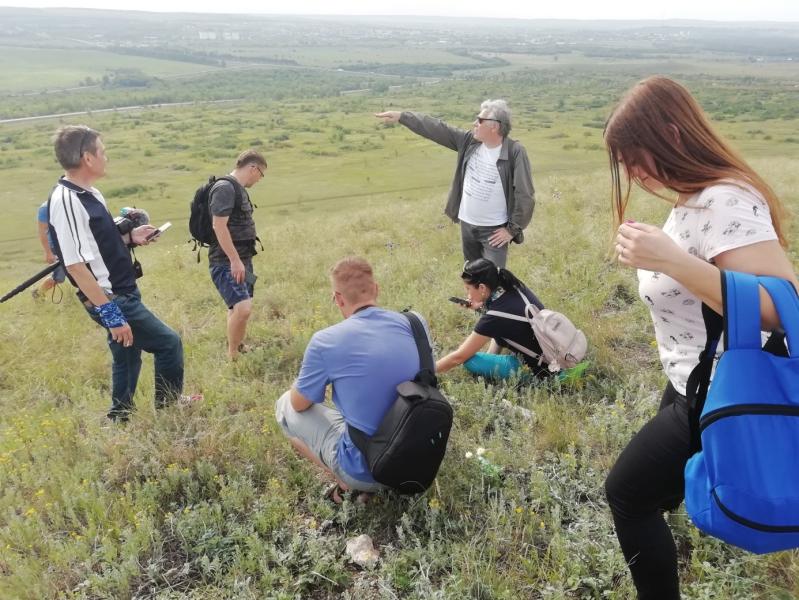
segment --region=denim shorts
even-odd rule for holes
[[[254,295],[254,285],[246,282],[237,283],[232,275],[230,264],[221,264],[219,265],[210,265],[209,269],[212,280],[228,308],[232,308],[236,304],[245,300],[251,299]],[[243,259],[246,273],[253,273],[252,259]]]

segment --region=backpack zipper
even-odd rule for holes
[[[740,524],[749,528],[764,532],[773,533],[799,533],[799,526],[795,525],[768,525],[749,520],[737,514],[724,505],[719,498],[715,489],[710,492],[714,500],[720,509],[727,517]]]
[[[759,404],[741,404],[733,406],[721,408],[707,413],[700,421],[700,430],[702,431],[707,427],[718,420],[726,417],[750,414],[757,415],[778,415],[799,417],[799,406]]]

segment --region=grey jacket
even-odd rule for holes
[[[530,164],[524,147],[518,142],[506,137],[503,141],[497,165],[507,203],[508,222],[507,227],[516,243],[520,243],[524,240],[523,231],[530,223],[534,211],[535,197]],[[453,127],[440,120],[421,113],[405,111],[400,116],[399,122],[415,133],[457,152],[458,156],[455,172],[444,213],[457,223],[463,188],[466,162],[482,143],[474,139],[472,132]]]

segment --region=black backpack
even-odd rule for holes
[[[233,176],[224,176],[220,177],[210,176],[207,182],[198,188],[190,205],[189,230],[196,247],[208,246],[217,241],[212,225],[212,216],[210,212],[210,192],[215,183],[221,180],[231,181],[235,190],[235,207],[241,206],[243,200],[241,190],[241,185]]]
[[[453,418],[452,408],[444,395],[438,390],[432,358],[432,353],[424,327],[417,316],[408,312],[403,312],[410,322],[419,355],[421,369],[413,380],[400,383],[397,387],[398,397],[384,416],[374,435],[370,436],[348,424],[350,437],[355,445],[364,455],[371,473],[375,480],[402,494],[411,494],[423,492],[430,486],[435,478],[444,456]]]

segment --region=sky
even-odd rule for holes
[[[158,12],[251,13],[309,15],[405,15],[539,19],[694,19],[720,21],[764,21],[799,22],[799,0],[780,1],[774,0],[664,0],[657,1],[645,0],[505,0],[498,2],[467,0],[405,0],[385,3],[374,0],[242,0],[228,3],[204,0],[0,0],[0,7],[60,7],[135,10]]]

